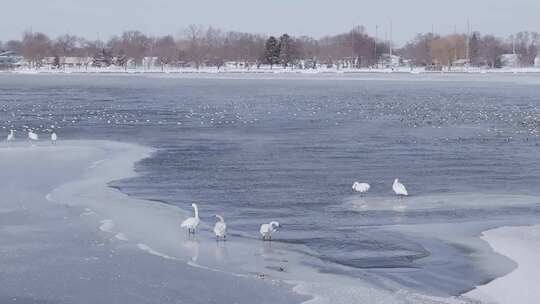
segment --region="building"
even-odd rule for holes
[[[534,62],[534,66],[536,67],[539,67],[540,69],[540,55],[539,55],[535,58]]]
[[[466,67],[470,66],[470,61],[467,59],[457,59],[459,60],[455,60],[452,64],[452,66],[457,67]]]
[[[517,54],[503,54],[500,56],[501,66],[501,67],[506,68],[514,68],[519,66],[519,55]]]
[[[402,63],[402,59],[400,56],[388,54],[382,54],[379,60],[378,65],[379,66],[381,66],[385,68],[392,68],[399,67]]]
[[[7,69],[16,67],[21,66],[23,61],[23,57],[18,55],[11,51],[8,51],[4,52],[0,52],[0,69]]]

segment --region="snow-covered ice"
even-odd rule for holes
[[[472,303],[470,298],[486,299],[485,294],[495,295],[499,299],[522,299],[524,304],[536,295],[533,287],[530,293],[519,293],[517,287],[532,284],[535,273],[534,252],[540,249],[537,226],[521,232],[518,227],[486,232],[486,238],[496,251],[513,259],[523,267],[462,297],[439,297],[423,295],[406,290],[401,286],[370,273],[358,278],[320,271],[312,265],[322,262],[297,250],[298,245],[281,242],[269,243],[233,235],[228,242],[214,242],[209,223],[204,223],[196,236],[189,236],[178,226],[190,213],[168,204],[133,198],[107,185],[110,181],[135,176],[134,163],[154,153],[152,149],[133,144],[104,141],[64,141],[58,146],[43,145],[31,146],[25,143],[0,148],[1,178],[7,181],[0,188],[5,195],[0,206],[0,236],[3,241],[0,245],[0,266],[7,275],[1,279],[0,294],[29,302],[43,301],[81,303],[111,302],[124,303],[207,303],[222,299],[230,303],[342,303]],[[440,198],[430,197],[415,201],[419,211]],[[368,208],[383,208],[377,204],[368,204]],[[243,290],[232,294],[230,290]],[[506,300],[500,303],[517,303]],[[355,205],[355,200],[345,203]],[[497,296],[504,291],[506,295]]]
[[[540,299],[540,290],[538,287],[538,279],[540,272],[540,225],[533,226],[511,227],[502,227],[484,232],[482,238],[488,242],[492,246],[495,251],[512,259],[516,264],[516,269],[507,275],[496,279],[465,294],[484,303],[511,304],[517,303],[524,304],[532,304],[539,303]]]

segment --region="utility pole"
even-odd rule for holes
[[[466,45],[466,58],[470,65],[470,22],[468,18],[467,21],[467,28]]]
[[[392,50],[393,52],[392,47],[393,31],[393,27],[392,20],[390,20],[390,37],[389,48],[390,56],[392,56]]]
[[[355,27],[353,24],[353,27],[351,31],[351,62],[352,60],[351,65],[354,65],[355,56],[354,51],[354,37]]]
[[[374,57],[375,63],[377,66],[378,67],[377,49],[378,37],[378,25],[375,26],[376,31],[375,36],[374,53]]]

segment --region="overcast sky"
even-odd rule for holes
[[[179,35],[188,24],[212,25],[224,29],[277,35],[285,32],[295,35],[305,34],[317,37],[347,31],[354,25],[364,25],[369,33],[375,36],[375,27],[379,25],[379,37],[384,38],[386,32],[389,36],[390,20],[393,24],[393,40],[399,45],[421,32],[429,32],[432,28],[439,33],[450,33],[454,31],[466,32],[468,17],[473,30],[505,36],[517,31],[526,30],[540,31],[540,0],[452,0],[448,1],[434,0],[381,0],[375,1],[357,0],[185,0],[5,0],[0,7],[0,40],[18,39],[25,30],[41,31],[53,36],[65,33],[76,34],[93,39],[98,37],[105,39],[126,29],[137,29],[151,35],[168,34]]]

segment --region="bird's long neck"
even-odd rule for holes
[[[197,205],[195,205],[193,206],[195,214],[195,218],[199,218],[199,214]]]
[[[218,218],[220,222],[224,222],[224,220],[222,216],[218,215],[217,214],[217,218]]]

